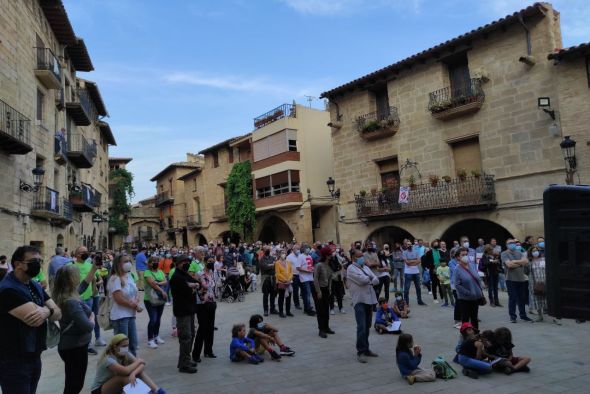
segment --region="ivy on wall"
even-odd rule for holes
[[[128,235],[128,227],[127,216],[130,211],[130,206],[129,201],[134,195],[134,191],[132,183],[133,179],[133,175],[125,169],[112,169],[109,175],[110,179],[113,183],[111,187],[113,188],[112,203],[109,214],[109,229],[114,228],[114,233],[122,235]]]
[[[243,162],[234,164],[234,165],[227,179],[226,187],[227,207],[227,215],[231,231],[239,234],[242,239],[251,241],[255,228],[256,221],[255,210],[252,192],[251,164],[249,160]]]

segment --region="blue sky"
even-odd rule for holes
[[[65,5],[77,35],[84,38],[96,70],[90,73],[80,73],[81,77],[97,81],[110,115],[110,123],[119,146],[111,148],[111,156],[133,157],[129,167],[135,177],[136,201],[153,195],[156,186],[149,179],[171,162],[184,160],[186,152],[196,152],[225,139],[252,131],[252,118],[286,102],[307,103],[305,95],[318,96],[325,91],[532,4],[522,0],[490,0],[484,1],[450,0],[169,0],[64,0]],[[552,3],[561,13],[564,47],[590,41],[590,2],[586,0],[557,0]],[[321,101],[313,100],[313,107],[324,107]]]

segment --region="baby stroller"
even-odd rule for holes
[[[239,279],[240,279],[239,275],[228,275],[224,280],[221,291],[221,300],[229,303],[233,303],[236,300],[242,303],[245,299],[245,293],[242,285]]]

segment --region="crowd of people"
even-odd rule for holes
[[[411,316],[410,290],[413,283],[418,307],[427,306],[422,294],[428,292],[434,304],[453,309],[454,325],[462,333],[456,360],[470,378],[495,369],[508,373],[528,370],[529,357],[513,357],[511,333],[505,328],[478,333],[480,306],[501,307],[497,291],[508,291],[508,315],[510,323],[520,321],[533,322],[526,312],[537,314],[537,321],[542,321],[546,309],[544,239],[528,237],[522,243],[512,238],[507,240],[505,250],[492,238],[487,244],[481,238],[474,249],[466,236],[455,241],[449,250],[444,240],[406,240],[379,246],[373,241],[353,243],[348,251],[332,242],[310,244],[293,242],[224,244],[220,242],[189,248],[144,245],[130,252],[92,251],[81,245],[70,255],[60,246],[44,270],[38,249],[32,246],[19,246],[8,263],[6,256],[0,256],[0,339],[0,387],[6,393],[35,393],[40,375],[42,353],[57,334],[57,349],[65,368],[65,393],[78,393],[83,389],[89,354],[97,355],[96,347],[105,347],[98,360],[92,394],[118,393],[126,385],[141,379],[153,393],[165,393],[147,374],[145,361],[138,357],[139,340],[135,316],[145,310],[148,316],[147,346],[154,350],[165,343],[160,334],[161,319],[166,305],[172,305],[171,335],[179,341],[178,372],[195,374],[202,358],[216,358],[213,349],[217,301],[240,302],[251,292],[256,292],[259,282],[262,295],[262,314],[250,316],[248,324],[236,322],[231,331],[230,358],[233,362],[245,360],[253,364],[263,363],[265,352],[274,362],[296,353],[279,338],[279,328],[264,321],[264,317],[274,314],[285,319],[295,317],[293,308],[316,318],[319,337],[325,338],[336,333],[330,324],[330,315],[348,313],[343,301],[345,293],[349,293],[356,324],[356,359],[363,364],[376,355],[369,346],[369,333],[373,329],[379,334],[399,334],[396,358],[401,373],[410,383],[433,380],[438,373],[420,369],[421,348],[413,344],[412,336],[402,331],[401,322]],[[100,334],[111,329],[114,335],[107,344]]]

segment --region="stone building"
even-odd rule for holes
[[[76,36],[61,0],[4,1],[0,21],[0,225],[4,232],[0,240],[0,254],[10,254],[18,245],[29,244],[38,246],[46,262],[53,254],[56,246],[61,245],[71,250],[82,244],[96,248],[105,248],[107,239],[108,148],[116,143],[112,131],[103,118],[108,115],[97,84],[81,77],[77,73],[93,71],[93,66],[84,41]]]
[[[188,234],[183,224],[187,215],[187,209],[184,190],[184,182],[178,178],[192,171],[203,166],[203,162],[202,157],[193,154],[187,153],[187,160],[183,162],[172,163],[165,168],[153,177],[151,181],[156,183],[157,195],[156,193],[155,207],[159,208],[160,228],[157,238],[158,243],[168,245],[186,245],[188,242],[187,238]]]
[[[109,227],[108,232],[108,247],[112,249],[118,249],[122,246],[125,241],[125,234],[118,234],[114,231],[117,229]],[[109,173],[114,170],[121,169],[126,169],[127,164],[132,161],[132,158],[116,157],[108,157]],[[109,178],[108,191],[108,206],[110,210],[113,205],[113,194],[115,187],[116,183],[116,179]],[[112,209],[110,212],[111,216],[113,214]]]
[[[257,221],[255,239],[265,241],[290,241],[294,238],[299,241],[330,240],[336,241],[338,237],[335,223],[338,218],[336,200],[329,196],[327,182],[333,175],[331,133],[328,123],[330,119],[328,112],[309,108],[294,103],[282,105],[255,118],[252,136],[252,172]]]
[[[137,203],[132,205],[128,218],[128,222],[129,236],[123,241],[129,241],[135,243],[139,243],[148,245],[157,243],[158,238],[158,234],[164,230],[161,226],[160,209],[156,207],[156,196],[152,196],[152,197],[142,200]],[[117,248],[121,246],[114,242],[114,247]]]
[[[559,13],[546,3],[536,3],[529,7],[326,92],[321,97],[329,98],[334,155],[334,177],[342,192],[340,199],[342,220],[338,223],[343,244],[357,240],[400,241],[405,237],[452,241],[465,233],[474,244],[478,237],[496,237],[500,243],[508,236],[543,235],[542,192],[550,184],[565,182],[564,159],[560,145],[566,135],[578,141],[576,153],[578,171],[575,182],[590,183],[589,140],[590,92],[588,88],[588,46],[553,52],[562,46]]]

